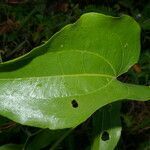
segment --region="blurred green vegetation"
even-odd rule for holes
[[[127,73],[118,78],[124,82],[130,82],[139,84],[150,85],[150,1],[144,0],[106,0],[104,1],[92,0],[20,0],[0,0],[0,62],[7,61],[29,52],[33,48],[47,41],[51,36],[68,23],[72,23],[80,17],[80,15],[86,12],[98,12],[119,17],[122,14],[127,14],[133,17],[140,25],[142,30],[141,35],[141,54],[139,62],[130,69],[128,73]],[[65,130],[59,131],[50,131],[46,129],[45,130],[21,125],[2,117],[0,119],[0,146],[6,144],[20,144],[18,145],[7,145],[7,149],[19,149],[23,145],[27,145],[28,143],[36,149],[36,145],[40,149],[47,150],[51,146],[59,150],[66,149],[73,150],[77,149],[81,150],[88,149],[90,144],[91,121],[90,117],[86,122],[82,124],[73,131],[67,131],[67,135],[63,137]],[[123,102],[122,104],[121,117],[123,129],[120,141],[116,149],[121,150],[146,150],[150,149],[150,145],[149,141],[150,137],[150,102],[135,102],[131,101],[129,102]],[[25,149],[34,149],[29,147],[28,147]]]

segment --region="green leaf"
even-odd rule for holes
[[[52,145],[58,141],[67,133],[69,133],[67,132],[71,130],[69,130],[65,129],[67,130],[52,130],[54,131],[47,129],[45,129],[41,131],[36,134],[31,136],[32,137],[29,137],[25,145],[24,149],[27,150],[41,150],[41,149],[46,147],[47,146]]]
[[[7,145],[0,146],[0,150],[21,150],[22,149],[22,145],[10,144],[5,144]]]
[[[121,132],[120,112],[120,101],[119,103],[117,102],[110,104],[102,108],[96,112],[93,116],[93,143],[91,146],[91,150],[111,150],[115,148],[120,138]]]
[[[130,17],[126,15],[119,17],[113,17],[95,13],[88,13],[81,16],[81,18],[75,23],[65,27],[57,33],[47,42],[43,45],[33,49],[30,53],[16,59],[0,64],[0,114],[22,124],[45,128],[56,129],[74,127],[86,120],[91,115],[102,106],[115,101],[123,99],[148,100],[150,97],[150,88],[145,86],[125,84],[117,80],[117,77],[128,70],[132,65],[138,61],[140,49],[140,29],[137,23]]]

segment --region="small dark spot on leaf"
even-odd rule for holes
[[[105,130],[102,134],[101,138],[104,142],[105,141],[109,140],[109,133],[106,131]]]
[[[71,104],[72,102],[72,107],[75,108],[79,107],[78,106],[78,104],[76,100],[72,100]]]

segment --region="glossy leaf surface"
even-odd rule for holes
[[[34,49],[29,53],[19,58],[0,64],[0,114],[22,124],[45,128],[56,129],[74,127],[84,121],[99,108],[109,103],[122,99],[148,100],[150,97],[150,88],[145,86],[125,84],[117,80],[117,77],[128,70],[132,65],[138,61],[140,50],[140,29],[137,23],[130,17],[125,15],[117,18],[96,13],[86,13],[75,23],[65,27],[57,33],[47,42],[45,44]]]

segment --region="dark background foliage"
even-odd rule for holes
[[[106,0],[104,1],[92,0],[20,0],[0,0],[0,62],[6,61],[20,56],[28,52],[33,48],[45,42],[57,31],[67,24],[75,21],[84,13],[93,11],[115,16],[119,16],[122,14],[127,14],[133,17],[140,25],[142,29],[141,36],[141,54],[139,62],[132,67],[129,72],[119,77],[119,80],[126,82],[130,82],[138,84],[150,85],[150,14],[150,1],[146,0]],[[21,144],[25,144],[28,138],[37,134],[40,133],[41,137],[39,137],[35,143],[40,139],[42,141],[44,137],[50,139],[47,143],[43,145],[41,149],[47,150],[53,145],[57,149],[88,149],[90,143],[89,134],[91,130],[90,123],[90,119],[89,119],[78,127],[70,134],[63,139],[59,138],[63,131],[55,131],[43,130],[31,127],[23,126],[0,116],[0,146],[8,143]],[[116,148],[119,150],[146,150],[150,149],[150,102],[136,102],[130,101],[128,102],[123,102],[121,112],[122,127],[123,127],[121,138]],[[46,133],[50,132],[49,137]]]

